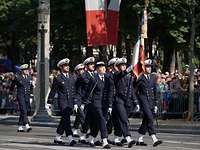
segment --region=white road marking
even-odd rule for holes
[[[166,140],[165,140],[164,142],[175,144],[179,144],[192,145],[200,145],[200,143],[190,142],[174,141]]]
[[[46,148],[54,150],[61,150],[65,149],[70,150],[80,150],[78,149],[85,150],[94,150],[94,148],[86,147],[76,147],[62,146],[57,146],[51,145],[47,146],[34,144],[25,144],[27,143],[23,144],[14,143],[4,144],[4,143],[0,145],[2,145],[19,147],[28,148],[34,148],[32,147],[37,148]],[[100,147],[95,147],[95,149],[103,149]]]
[[[200,135],[192,134],[184,134],[170,133],[158,133],[158,135],[159,135],[163,136],[161,135],[166,136],[170,136],[174,137],[175,136],[179,136],[183,137],[183,135],[185,135],[191,137],[200,137]],[[172,135],[169,135],[170,134]]]
[[[166,148],[168,150],[176,150],[180,149],[181,150],[199,150],[199,147],[198,149],[194,148],[187,148],[183,147],[171,146],[162,146],[162,148]]]

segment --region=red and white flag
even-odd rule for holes
[[[132,61],[133,67],[133,71],[136,76],[139,77],[139,76],[143,71],[144,73],[145,68],[144,59],[145,59],[144,44],[144,39],[138,39],[138,40],[135,45],[134,48],[134,53]]]
[[[144,64],[145,58],[145,51],[144,38],[141,38],[140,48],[139,57],[139,65],[140,63],[139,71],[138,75],[141,75],[139,74],[145,71],[145,62]]]
[[[108,39],[108,44],[117,45],[118,39],[119,23],[119,15],[121,0],[110,0],[110,2],[108,6],[107,17],[107,23]]]
[[[140,46],[140,40],[139,38],[134,47],[133,56],[132,63],[131,63],[133,66],[133,71],[136,76],[138,76],[139,64],[138,65],[139,60],[139,56]]]
[[[87,42],[88,46],[94,46],[107,45],[107,34],[106,19],[107,1],[108,0],[85,0],[86,15],[86,19],[87,37]]]
[[[134,48],[134,53],[132,63],[134,68],[133,69],[134,74],[138,77],[139,77],[141,73],[145,71],[145,66],[144,62],[145,58],[145,48],[144,39],[147,38],[147,20],[148,20],[147,16],[147,12],[146,7],[143,12],[143,14],[141,19],[141,23],[140,40],[139,38]]]

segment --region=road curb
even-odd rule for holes
[[[163,133],[186,134],[191,134],[200,135],[200,126],[188,126],[190,125],[185,126],[181,125],[182,126],[175,125],[177,126],[173,125],[168,125],[164,124],[166,125],[158,125],[160,126],[156,127],[157,131],[157,133]],[[31,126],[46,127],[57,127],[58,123],[58,121],[53,121],[55,122],[31,122]],[[18,119],[19,118],[12,118],[8,119],[2,119],[0,120],[0,124],[9,125],[17,125]],[[130,125],[130,130],[132,131],[136,131],[136,133],[140,125],[138,124],[134,125]]]

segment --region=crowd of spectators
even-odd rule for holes
[[[157,78],[157,89],[160,101],[160,112],[161,114],[169,112],[174,113],[182,113],[188,110],[189,98],[189,72],[187,69],[184,73],[176,72],[171,74],[167,72],[163,73],[158,73],[156,74]],[[9,88],[14,77],[14,73],[10,72],[11,73],[6,73],[0,74],[0,112],[15,113],[17,110],[17,102],[14,100],[9,98]],[[194,84],[194,111],[196,112],[200,112],[200,69],[196,69],[195,71]],[[53,78],[60,72],[56,70],[52,70],[50,73],[49,79],[50,85],[50,87],[53,81]],[[35,81],[36,81],[37,72],[34,72],[31,68],[30,73]]]
[[[157,91],[159,92],[160,104],[160,109],[161,113],[171,112],[173,113],[184,112],[188,111],[189,99],[189,77],[190,75],[188,70],[187,69],[184,73],[180,73],[178,72],[170,74],[168,72],[162,73],[158,73],[157,76]],[[196,112],[200,112],[200,69],[195,69],[194,84],[194,111]]]
[[[0,76],[0,113],[7,114],[14,114],[18,112],[18,103],[16,99],[16,89],[14,93],[12,91],[12,95],[11,96],[10,88],[11,84],[15,77],[15,74],[12,72],[8,72],[6,73],[1,73]],[[36,82],[36,73],[31,69],[30,68],[30,73],[32,76],[34,81]],[[33,90],[31,96],[30,101],[31,105],[32,104],[34,99],[33,94]]]
[[[9,91],[11,83],[14,77],[14,73],[10,72],[11,73],[5,73],[0,75],[0,111],[3,113],[8,111],[12,111],[11,112],[16,110],[16,106],[14,102],[15,101],[12,101],[9,97]]]

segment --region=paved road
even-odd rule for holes
[[[60,146],[53,144],[53,136],[55,133],[55,128],[53,127],[34,127],[32,132],[30,133],[17,133],[16,130],[17,127],[12,125],[0,125],[0,150],[61,150],[65,149],[66,150],[88,150],[101,149],[101,147],[91,148],[80,144],[75,147],[71,147],[67,146],[67,144],[64,146]],[[200,135],[185,134],[175,134],[161,133],[157,135],[165,142],[163,144],[158,147],[154,148],[152,146],[152,141],[150,137],[146,136],[145,139],[149,146],[145,147],[141,147],[135,146],[130,149],[137,150],[149,150],[153,149],[158,150],[200,150]],[[124,148],[113,146],[112,149],[115,150],[127,150],[126,146],[122,147]],[[135,135],[134,137],[138,136],[137,135],[136,133],[131,133]]]

